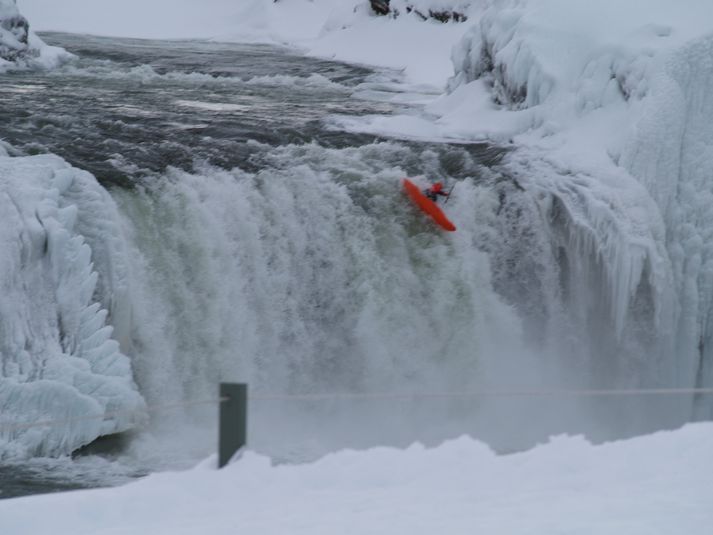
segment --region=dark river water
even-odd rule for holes
[[[375,136],[349,133],[325,127],[330,117],[341,115],[389,114],[404,108],[389,102],[389,96],[399,92],[397,73],[305,57],[286,49],[267,45],[229,44],[195,41],[155,41],[54,34],[42,35],[48,43],[67,49],[78,56],[76,61],[53,72],[16,73],[0,77],[0,133],[3,139],[26,154],[50,152],[60,155],[73,165],[91,172],[105,185],[124,183],[171,166],[190,169],[197,161],[225,168],[259,169],[262,164],[258,155],[265,147],[313,142],[325,147],[345,148],[374,142]],[[481,156],[489,154],[488,146],[475,145],[473,150]],[[359,94],[368,94],[370,98],[358,98]]]
[[[188,169],[198,160],[222,167],[251,166],[251,157],[258,150],[253,142],[275,145],[316,141],[325,146],[343,147],[370,142],[374,137],[348,134],[323,128],[323,119],[332,114],[389,113],[395,106],[349,98],[357,86],[364,83],[375,73],[365,68],[301,57],[285,49],[262,45],[238,45],[191,41],[167,42],[50,34],[43,36],[51,44],[63,47],[79,56],[77,61],[54,72],[17,73],[0,78],[0,119],[2,138],[26,153],[51,152],[60,155],[75,166],[91,171],[103,184],[121,182],[149,172],[160,172],[169,165]]]

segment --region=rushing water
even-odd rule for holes
[[[385,191],[381,179],[407,173],[460,178],[479,176],[482,163],[495,163],[503,151],[486,145],[454,146],[388,142],[375,137],[344,132],[329,126],[334,115],[386,114],[405,109],[394,97],[405,92],[396,73],[308,58],[278,47],[185,41],[169,42],[47,34],[45,40],[75,53],[78,59],[55,71],[17,73],[0,78],[0,133],[15,154],[53,153],[92,173],[113,193],[132,230],[136,255],[142,257],[135,312],[145,324],[136,326],[122,348],[134,358],[136,379],[150,403],[208,396],[220,376],[248,376],[259,389],[282,391],[317,387],[328,390],[364,388],[364,345],[391,343],[392,333],[364,333],[361,342],[353,327],[361,321],[375,321],[374,328],[381,331],[389,318],[377,312],[372,320],[356,309],[356,300],[373,300],[377,287],[357,295],[348,286],[369,279],[344,261],[373,269],[389,243],[367,244],[363,259],[343,248],[345,239],[358,248],[365,232],[384,232],[363,219],[382,213],[398,191]],[[286,209],[283,196],[311,190],[301,202],[317,207],[321,197],[335,198],[334,184],[347,187],[355,206],[328,205],[347,226],[334,235],[319,235],[320,216],[274,222],[275,237],[263,236],[268,248],[278,246],[263,259],[253,250],[256,271],[244,265],[246,243],[228,235],[254,217],[273,219]],[[10,464],[2,469],[2,497],[120,482],[122,478],[97,476],[107,468],[101,460],[57,467],[54,463]],[[304,224],[314,243],[300,252],[280,251],[281,231]],[[324,449],[313,436],[275,448],[285,456],[310,456]],[[144,453],[129,469],[116,469],[127,477],[171,462],[147,459]],[[295,360],[317,359],[295,375],[295,363],[274,360],[292,348]],[[263,410],[292,426],[285,407],[267,405]],[[399,364],[378,363],[390,388]],[[438,245],[430,231],[414,251]],[[190,459],[200,458],[211,440],[201,436],[198,449]],[[291,270],[294,283],[268,294],[288,275]],[[262,430],[263,446],[275,450],[269,430]],[[242,290],[248,280],[262,292],[248,296]],[[397,317],[397,338],[412,329]],[[255,198],[256,191],[271,189],[275,204],[265,196]],[[206,221],[205,217],[224,210],[227,219]],[[288,307],[294,294],[294,309],[285,315],[274,309]],[[239,205],[252,198],[255,214]],[[303,254],[303,268],[281,264],[296,261]],[[319,415],[324,406],[299,409]],[[236,357],[242,347],[256,355]],[[175,464],[186,454],[168,454]],[[260,321],[241,317],[247,310]],[[356,437],[373,433],[352,429]],[[428,230],[423,221],[412,230]],[[414,370],[422,357],[414,356]],[[388,234],[375,239],[389,242]],[[344,418],[339,410],[330,417]],[[395,214],[404,218],[403,206]]]
[[[317,140],[327,145],[347,145],[365,140],[326,131],[320,121],[331,112],[358,113],[383,111],[386,107],[348,99],[350,92],[371,73],[365,69],[303,58],[277,48],[257,45],[227,45],[198,42],[158,42],[52,35],[46,37],[53,43],[65,47],[78,55],[79,61],[54,72],[17,74],[3,79],[1,117],[4,139],[28,153],[47,151],[59,154],[76,166],[90,171],[105,183],[130,183],[147,171],[162,172],[168,165],[189,168],[198,160],[228,168],[246,164],[254,151],[247,142],[252,140],[272,145]]]
[[[437,441],[468,432],[504,449],[522,447],[557,431],[586,431],[604,438],[664,425],[641,416],[667,414],[670,408],[631,400],[589,403],[544,399],[410,398],[402,395],[565,385],[617,387],[665,380],[663,366],[642,357],[656,344],[646,307],[650,289],[642,285],[631,336],[622,341],[607,335],[612,330],[599,259],[568,223],[568,211],[545,193],[526,191],[498,165],[505,151],[487,144],[459,145],[408,142],[340,131],[334,116],[409,113],[409,92],[435,91],[405,86],[396,73],[314,59],[275,47],[187,41],[165,42],[48,34],[44,38],[77,54],[78,59],[53,72],[20,72],[0,78],[0,135],[17,154],[54,153],[94,175],[110,191],[118,216],[89,214],[78,226],[93,252],[99,283],[95,298],[107,310],[122,351],[131,358],[135,382],[149,405],[212,398],[219,380],[248,381],[252,392],[279,396],[251,404],[249,446],[284,461],[311,458],[336,448]],[[57,464],[43,461],[2,467],[3,496],[117,483],[153,470],[190,464],[213,451],[215,408],[154,415],[149,429],[109,453]],[[457,188],[447,208],[459,231],[445,236],[403,199],[399,181],[406,174],[425,182],[438,176]],[[279,395],[317,393],[364,393],[363,399],[280,400]],[[113,277],[126,282],[126,295],[119,301],[107,281]],[[105,244],[109,236],[122,247]]]
[[[45,39],[78,55],[78,61],[53,72],[16,73],[0,80],[0,117],[3,139],[26,153],[53,152],[78,167],[90,171],[104,184],[132,184],[150,172],[163,172],[168,165],[189,170],[198,161],[225,168],[257,169],[251,158],[262,144],[273,146],[314,142],[322,146],[341,148],[362,145],[374,140],[373,136],[350,134],[325,127],[325,119],[335,114],[355,115],[394,112],[399,106],[378,100],[350,98],[356,91],[387,95],[399,91],[396,74],[374,72],[363,67],[306,58],[288,50],[264,45],[242,45],[187,41],[169,42],[48,34]],[[487,154],[484,146],[477,153]]]

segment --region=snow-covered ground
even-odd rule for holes
[[[382,448],[365,451],[343,451],[306,465],[271,465],[270,460],[250,452],[221,471],[214,470],[214,458],[187,472],[155,474],[124,487],[0,501],[0,514],[3,535],[130,535],[231,534],[319,535],[349,534],[430,535],[434,533],[520,535],[561,533],[571,535],[707,535],[713,524],[713,456],[713,424],[694,424],[675,431],[595,446],[580,437],[558,437],[528,452],[499,456],[483,444],[464,437],[428,450],[417,444],[405,450]]]

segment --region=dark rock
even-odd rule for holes
[[[390,0],[370,0],[371,7],[374,12],[379,15],[387,15],[391,12],[390,5]]]
[[[444,23],[452,21],[457,22],[464,22],[468,19],[466,15],[452,10],[433,10],[429,9],[428,13],[426,14],[411,5],[406,5],[406,12],[410,14],[414,14],[424,21],[430,19],[434,19]],[[379,15],[389,15],[398,16],[398,11],[390,7],[390,0],[370,0],[372,10]]]
[[[437,20],[444,23],[452,21],[457,22],[464,22],[468,20],[467,15],[454,11],[447,10],[439,11],[429,10],[429,17]]]
[[[406,9],[407,13],[413,13],[416,15],[424,21],[428,19],[428,17],[426,16],[417,9],[416,9],[411,6],[407,6]]]
[[[72,452],[72,458],[95,455],[114,456],[119,454],[127,449],[134,435],[130,432],[123,432],[109,435],[100,436],[92,442]]]

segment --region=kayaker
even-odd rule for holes
[[[437,202],[439,196],[449,197],[449,193],[443,190],[443,184],[440,182],[435,182],[431,187],[424,190],[423,194],[433,201]]]

